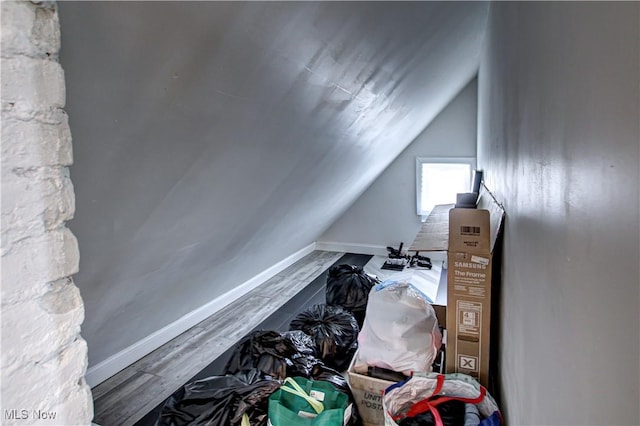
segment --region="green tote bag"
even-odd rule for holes
[[[329,382],[312,380],[301,377],[285,378],[283,385],[270,396],[268,404],[269,426],[343,426],[348,419],[349,415],[347,395],[339,391]]]

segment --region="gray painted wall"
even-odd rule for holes
[[[491,5],[487,44],[479,72],[479,165],[485,169],[487,184],[504,203],[507,214],[504,250],[501,349],[501,377],[504,407],[510,425],[640,425],[639,410],[639,240],[640,60],[640,3],[588,3],[560,2],[508,3],[498,2]]]
[[[319,238],[317,242],[396,247],[402,241],[407,248],[416,236],[421,225],[421,218],[416,213],[416,157],[476,157],[477,123],[477,81],[475,77],[430,124],[393,162],[346,212]],[[382,253],[387,253],[383,248]]]
[[[89,365],[95,365],[258,274],[270,266],[315,241],[475,75],[488,7],[482,2],[352,2],[61,2],[62,61],[66,74],[69,121],[74,137],[74,164],[71,170],[76,192],[76,214],[69,226],[78,237],[81,255],[80,270],[75,279],[85,301],[86,317],[82,332],[89,344]]]

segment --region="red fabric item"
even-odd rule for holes
[[[405,416],[395,416],[394,420],[398,421],[402,418],[407,417],[412,417],[422,413],[430,411],[434,418],[435,426],[443,426],[442,420],[436,406],[448,401],[455,400],[467,403],[476,404],[480,403],[484,398],[486,394],[486,390],[482,385],[480,388],[480,395],[475,398],[469,398],[450,396],[446,396],[438,397],[438,393],[442,390],[445,378],[443,375],[438,375],[436,387],[431,397],[419,401],[411,407]]]

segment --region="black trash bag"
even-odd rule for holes
[[[281,335],[292,344],[295,346],[297,353],[303,355],[316,357],[317,359],[318,354],[315,345],[314,341],[311,336],[305,333],[301,330],[291,330],[289,331],[281,332]]]
[[[321,364],[314,369],[312,377],[315,380],[330,382],[338,391],[347,394],[349,403],[352,404],[351,416],[346,426],[362,426],[362,420],[360,415],[354,398],[348,383],[344,376],[336,370]]]
[[[326,301],[327,305],[331,305],[340,306],[352,313],[356,319],[360,328],[363,325],[368,297],[370,291],[373,286],[381,281],[369,275],[359,266],[344,264],[333,266],[329,269],[326,285]]]
[[[281,333],[285,339],[289,341],[295,346],[297,351],[289,356],[287,363],[287,373],[288,377],[301,376],[307,378],[311,378],[314,371],[325,364],[317,357],[316,347],[312,338],[301,330],[294,330]]]
[[[329,382],[339,391],[346,394],[349,398],[349,401],[353,401],[353,396],[351,390],[347,381],[343,375],[338,371],[325,365],[326,364],[320,364],[313,369],[312,375],[312,379],[317,380]]]
[[[231,426],[241,425],[242,415],[247,414],[252,426],[258,425],[262,426],[267,424],[268,414],[268,397],[281,386],[281,382],[261,373],[258,369],[240,372],[236,375],[214,376],[192,382],[184,386],[166,401],[156,422],[155,426],[180,426],[184,425]]]
[[[309,377],[314,365],[320,362],[315,355],[314,341],[303,333],[281,332],[270,330],[258,330],[247,335],[238,343],[224,370],[224,374],[234,374],[240,371],[255,368],[277,379],[282,380],[287,377],[297,375]]]
[[[236,346],[232,355],[224,369],[224,374],[234,374],[243,370],[247,370],[255,368],[266,374],[281,380],[285,379],[287,366],[286,357],[291,354],[295,353],[296,349],[290,342],[286,341],[280,333],[276,331],[266,330],[257,330],[245,336]]]
[[[464,426],[465,422],[465,403],[458,400],[451,400],[437,405],[436,408],[442,420],[442,424],[445,426]],[[411,417],[407,417],[401,420],[398,424],[400,426],[435,426],[435,421],[432,412],[428,411]],[[434,401],[438,399],[435,397]]]
[[[328,306],[324,304],[317,304],[300,313],[290,322],[289,330],[301,330],[313,338],[319,357],[326,365],[339,371],[346,370],[357,349],[357,339],[359,328],[353,314],[338,306]]]

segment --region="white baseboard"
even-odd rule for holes
[[[130,346],[88,369],[85,378],[88,385],[92,388],[99,384],[189,329],[255,288],[316,249],[316,243],[312,243],[284,259],[228,292],[218,297]]]
[[[316,241],[316,250],[332,251],[359,254],[378,255],[387,256],[388,252],[385,246],[352,243],[330,242],[323,241],[325,242]]]

